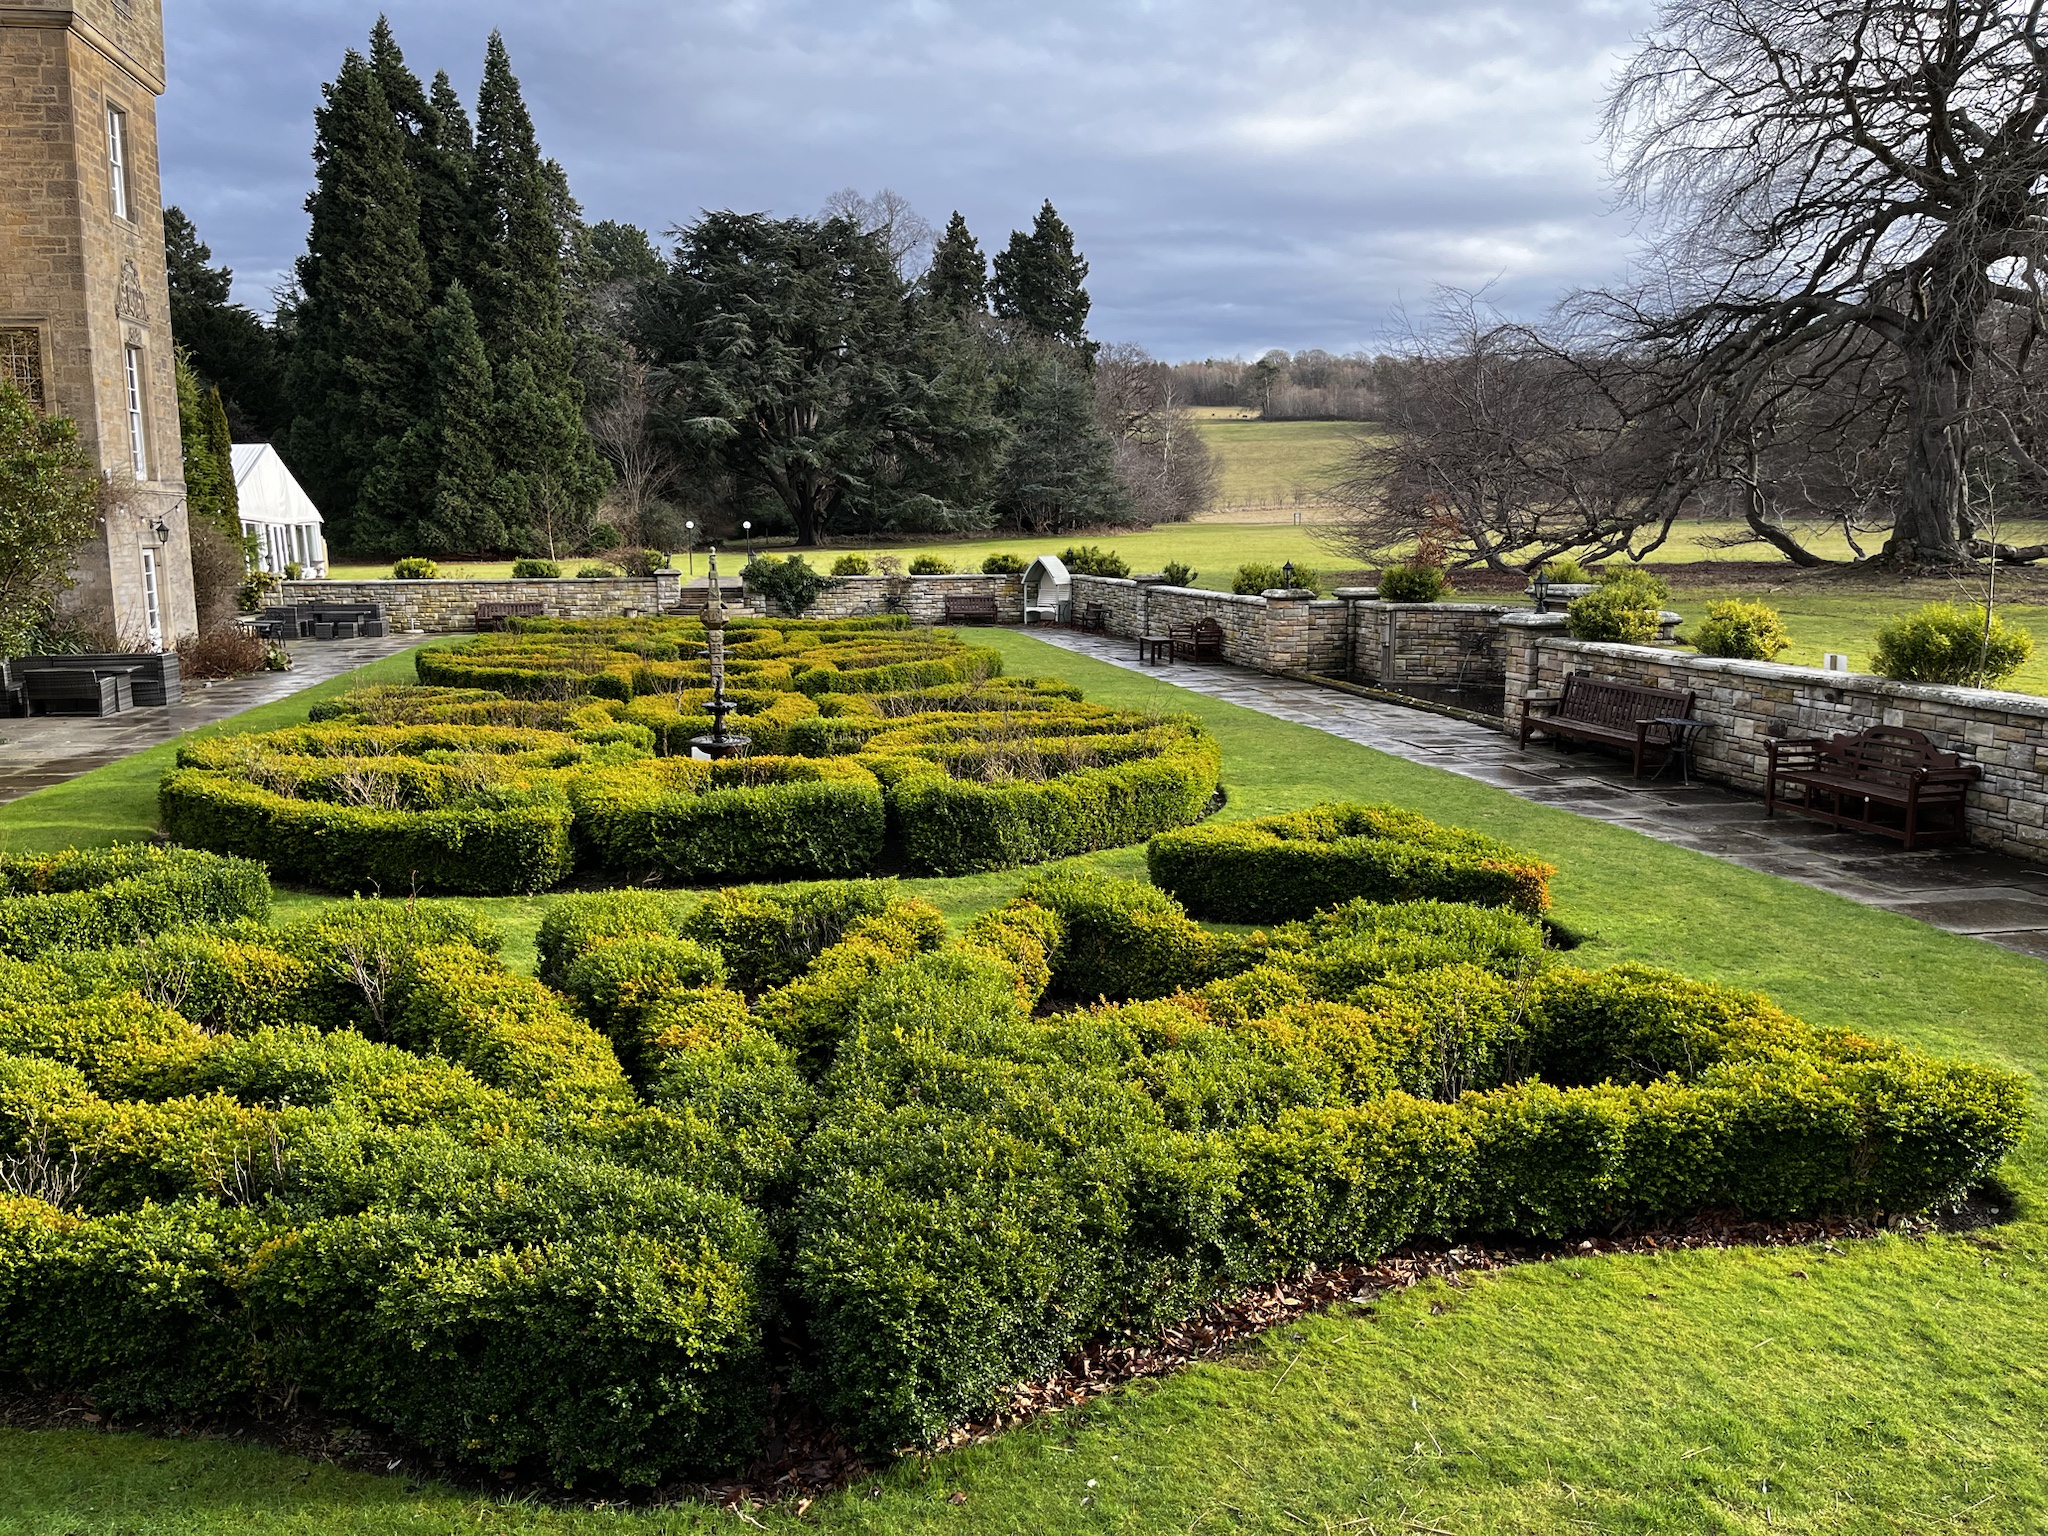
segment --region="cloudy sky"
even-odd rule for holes
[[[1490,289],[1503,309],[1533,314],[1565,287],[1609,278],[1625,262],[1629,229],[1609,208],[1594,125],[1607,79],[1651,14],[1647,0],[1149,0],[574,0],[392,0],[387,9],[409,61],[423,77],[444,68],[471,101],[488,31],[503,30],[547,152],[564,163],[588,217],[629,220],[658,233],[710,206],[811,214],[837,189],[894,187],[937,224],[958,207],[990,250],[1051,197],[1091,260],[1092,333],[1176,359],[1322,346],[1338,352],[1374,344],[1443,284]],[[303,243],[313,108],[346,47],[361,46],[380,7],[332,0],[166,0],[171,83],[160,108],[165,189],[237,275],[237,297],[263,310]]]

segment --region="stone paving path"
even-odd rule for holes
[[[135,709],[101,718],[39,716],[25,719],[0,719],[0,803],[10,801],[176,738],[180,734],[295,694],[354,668],[420,644],[423,637],[398,635],[381,638],[296,642],[290,647],[296,661],[290,672],[261,674],[213,683],[186,682],[183,701],[173,706]]]
[[[1897,844],[1789,816],[1767,820],[1761,798],[1716,787],[1678,784],[1671,776],[1637,785],[1617,759],[1592,750],[1570,753],[1535,744],[1525,754],[1496,729],[1299,680],[1270,676],[1223,664],[1140,665],[1133,641],[1046,627],[1030,631],[1048,643],[1404,758],[1475,779],[1531,800],[1614,824],[1759,871],[1785,877],[2048,961],[2048,867],[1975,848],[1940,848],[1903,852]]]

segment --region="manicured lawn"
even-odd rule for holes
[[[851,1492],[795,1512],[760,1511],[761,1525],[867,1532],[1403,1532],[2009,1532],[2048,1528],[2048,1228],[2041,1222],[2048,1142],[2039,1124],[2009,1170],[2018,1219],[1971,1235],[1805,1249],[1572,1260],[1386,1298],[1370,1315],[1330,1315],[1276,1333],[1242,1355],[878,1478],[880,1497]],[[1594,937],[1579,957],[1596,966],[1634,958],[1765,990],[1817,1022],[1855,1024],[1933,1049],[2048,1071],[2048,967],[1990,946],[1525,801],[1003,632],[992,634],[1015,670],[1064,674],[1104,702],[1196,712],[1223,740],[1232,817],[1338,797],[1392,800],[1521,842],[1558,862],[1558,916]],[[473,1530],[619,1534],[738,1526],[732,1515],[692,1506],[650,1515],[547,1511],[328,1469],[243,1445],[62,1432],[0,1434],[0,1533],[173,1533],[212,1536]],[[1025,875],[915,882],[957,917],[997,902]],[[482,903],[524,924],[534,902]],[[1142,860],[1127,850],[1097,861],[1133,873]]]

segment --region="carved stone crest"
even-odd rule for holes
[[[131,259],[123,259],[116,305],[117,317],[146,325],[150,318],[136,263]]]

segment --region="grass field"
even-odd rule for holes
[[[2042,1220],[2048,1152],[2036,1089],[2037,1126],[2008,1170],[2017,1218],[1976,1234],[1847,1242],[1820,1248],[1575,1259],[1432,1286],[1278,1331],[1231,1359],[1122,1392],[975,1447],[898,1465],[867,1486],[798,1510],[755,1511],[756,1527],[873,1533],[1394,1533],[2011,1532],[2048,1529],[2048,1228]],[[1932,1049],[2048,1072],[2048,967],[1988,945],[1555,810],[998,630],[1010,671],[1064,674],[1105,703],[1186,710],[1204,718],[1222,741],[1233,817],[1339,797],[1390,800],[1516,841],[1558,862],[1558,916],[1592,937],[1577,958],[1597,966],[1635,958],[1766,991],[1818,1023],[1857,1025]],[[693,1504],[647,1513],[550,1509],[332,1469],[242,1443],[74,1431],[0,1431],[0,1536],[323,1536],[470,1531],[622,1536],[741,1526],[733,1515]],[[132,830],[141,775],[124,763],[47,795],[70,800],[59,813],[0,807],[0,831],[33,841],[69,829]],[[917,883],[958,918],[1002,899],[1023,875]],[[523,927],[533,902],[481,902]],[[1091,861],[1124,872],[1141,867],[1133,849]]]

